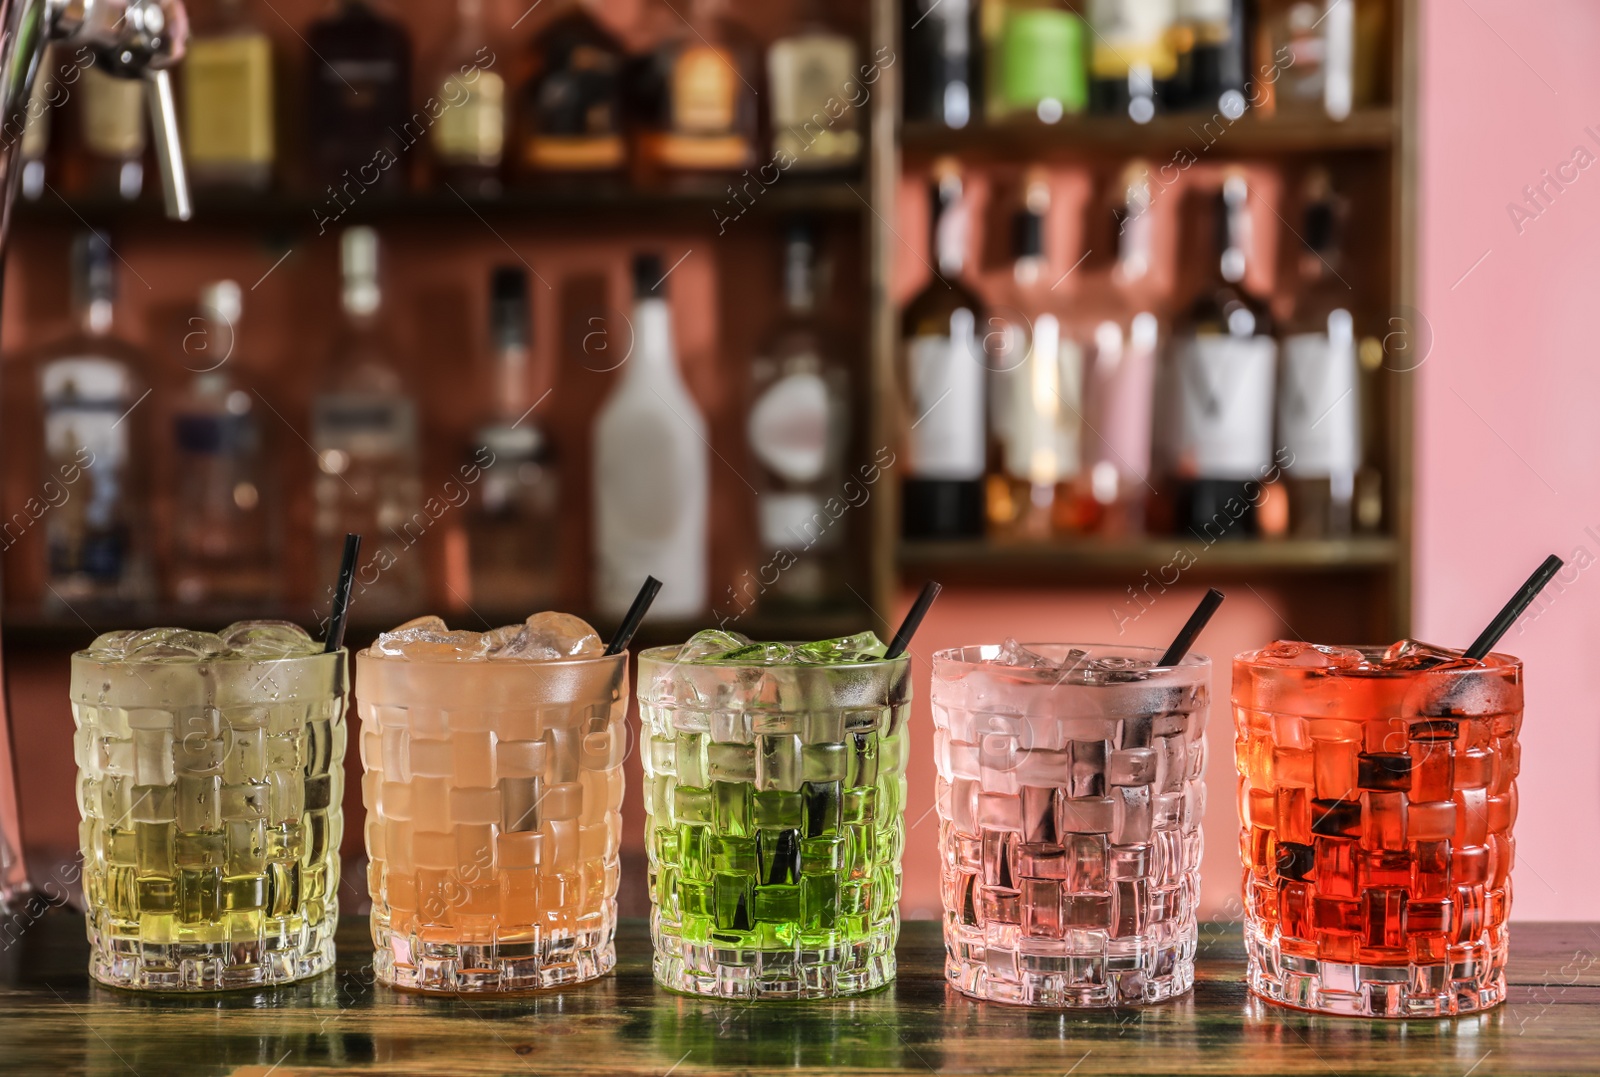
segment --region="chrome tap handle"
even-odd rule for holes
[[[170,219],[186,221],[192,218],[192,206],[186,168],[183,158],[171,75],[167,69],[146,68],[144,75],[147,82],[147,98],[156,154],[161,174],[166,213]]]
[[[169,69],[182,60],[188,36],[188,20],[182,0],[52,0],[51,32],[58,40],[79,41],[93,48],[96,64],[113,76],[144,79],[147,83],[150,116],[168,216],[180,220],[190,220],[192,210]]]

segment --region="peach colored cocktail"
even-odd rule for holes
[[[356,658],[366,825],[376,973],[380,981],[399,987],[452,992],[525,990],[591,980],[613,968],[627,697],[627,654],[607,656],[590,626],[570,615],[545,613],[520,624],[485,633],[449,631],[439,618],[421,618],[385,635]]]

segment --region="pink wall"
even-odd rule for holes
[[[1600,648],[1600,574],[1584,569],[1600,556],[1600,384],[1593,317],[1600,274],[1600,166],[1579,171],[1567,166],[1581,145],[1600,163],[1600,70],[1593,62],[1594,43],[1600,39],[1600,7],[1587,0],[1548,0],[1535,10],[1517,0],[1425,0],[1422,73],[1421,276],[1417,305],[1435,337],[1431,355],[1419,371],[1417,630],[1423,637],[1462,646],[1544,555],[1555,551],[1570,566],[1501,647],[1527,663],[1527,718],[1523,738],[1514,915],[1521,919],[1595,919],[1600,907],[1600,715],[1579,689]],[[1506,208],[1560,166],[1576,179],[1519,232]]]

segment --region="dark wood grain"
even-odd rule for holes
[[[870,996],[828,1003],[733,1004],[674,996],[651,984],[646,925],[627,921],[620,932],[617,973],[574,990],[500,998],[421,997],[372,986],[365,918],[347,917],[341,927],[338,973],[283,989],[205,997],[143,996],[102,988],[87,981],[81,917],[55,912],[19,934],[0,956],[0,1072],[8,1074],[250,1074],[377,1073],[401,1075],[571,1074],[690,1075],[780,1073],[1130,1074],[1485,1075],[1600,1073],[1595,1030],[1600,1011],[1600,927],[1587,924],[1520,926],[1514,930],[1511,1003],[1487,1014],[1465,1019],[1393,1022],[1324,1018],[1268,1006],[1246,995],[1239,929],[1233,924],[1204,926],[1197,989],[1174,1004],[1101,1012],[1035,1011],[969,1001],[943,986],[938,925],[921,921],[905,926],[899,982]]]

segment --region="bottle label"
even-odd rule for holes
[[[776,42],[769,53],[774,149],[792,154],[798,167],[834,164],[858,158],[862,143],[857,127],[857,109],[848,105],[845,88],[855,76],[857,54],[854,43],[848,38],[829,34],[810,34]],[[835,116],[841,103],[846,106],[841,115]]]
[[[731,133],[735,125],[738,96],[736,71],[733,58],[723,51],[708,45],[687,45],[681,53],[672,73],[672,127],[680,134],[703,135],[721,135]]]
[[[1093,371],[1088,395],[1093,424],[1091,458],[1095,465],[1110,465],[1116,472],[1143,483],[1150,471],[1155,385],[1156,353],[1160,335],[1155,315],[1143,311],[1135,316],[1127,327],[1109,320],[1096,327]]]
[[[1283,382],[1279,396],[1279,434],[1293,461],[1288,470],[1298,477],[1323,477],[1354,474],[1360,463],[1360,402],[1357,354],[1349,312],[1339,311],[1330,316],[1330,333],[1295,334],[1284,340]]]
[[[122,470],[128,462],[130,424],[121,421],[134,403],[131,375],[125,365],[111,360],[85,357],[54,360],[44,370],[41,377],[46,455],[53,460],[73,460],[82,448],[91,452],[95,469],[105,468],[108,474]],[[106,488],[116,489],[114,482]]]
[[[1269,336],[1205,335],[1192,338],[1183,344],[1177,358],[1178,392],[1181,421],[1178,472],[1187,477],[1238,480],[1258,479],[1272,463],[1276,344]]]
[[[143,154],[146,145],[145,122],[145,87],[142,80],[118,78],[92,68],[85,72],[83,80],[82,135],[86,148],[99,156],[117,159],[135,158]]]
[[[795,373],[779,379],[764,392],[752,410],[749,421],[749,438],[757,458],[787,483],[799,485],[815,482],[822,477],[828,461],[833,416],[826,384],[816,373]]]
[[[318,396],[312,404],[312,442],[319,454],[334,450],[340,451],[354,458],[368,459],[409,455],[415,449],[416,429],[414,405],[404,397],[359,393],[337,393]]]
[[[1132,68],[1141,67],[1148,69],[1152,77],[1159,79],[1171,78],[1176,70],[1176,58],[1169,35],[1176,17],[1175,0],[1091,0],[1089,17],[1095,40],[1092,56],[1093,74],[1099,78],[1126,78]]]
[[[759,498],[759,525],[763,546],[769,550],[784,549],[797,554],[812,550],[830,550],[839,546],[845,528],[825,512],[822,499],[815,494],[802,492],[794,493],[767,491]]]
[[[55,96],[54,51],[48,48],[42,57],[28,105],[22,117],[24,128],[21,141],[21,152],[25,160],[39,160],[45,155],[49,141],[50,127],[51,99]]]
[[[1231,26],[1232,10],[1235,0],[1178,0],[1178,19],[1193,24],[1205,24],[1223,27],[1226,36],[1227,28]]]
[[[1084,63],[1084,27],[1078,16],[1065,10],[1044,9],[1012,12],[1006,19],[999,45],[1000,67],[997,75],[999,103],[1004,108],[1035,109],[1041,101],[1056,101],[1067,114],[1081,112],[1087,103],[1087,87]]]
[[[190,45],[184,65],[185,93],[185,152],[197,164],[270,164],[275,154],[273,103],[274,97],[271,42],[264,34],[197,40]]]
[[[440,91],[442,102],[454,102],[440,114],[434,130],[436,151],[441,159],[451,163],[488,166],[497,165],[503,153],[505,136],[505,82],[497,72],[481,70],[470,84],[463,76],[452,76],[444,81]]]
[[[986,366],[975,332],[975,317],[971,310],[961,309],[952,314],[949,335],[914,337],[908,344],[908,368],[911,405],[908,472],[916,478],[964,481],[982,480],[985,470],[985,414],[984,385]]]
[[[1042,315],[1035,321],[1031,340],[1026,340],[1026,328],[1018,326],[1014,332],[1026,349],[1026,357],[1012,369],[995,372],[990,384],[995,396],[991,412],[1003,446],[1004,468],[1009,477],[1038,485],[1053,485],[1081,470],[1081,429],[1083,374],[1083,351],[1075,341],[1062,339],[1058,320],[1052,315]]]

